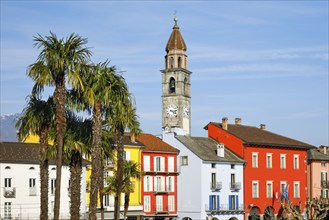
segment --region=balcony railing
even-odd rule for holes
[[[153,214],[167,214],[171,211],[174,211],[174,207],[170,207],[169,205],[165,205],[161,204],[162,205],[152,205],[151,208],[152,211],[150,211],[155,213]]]
[[[233,205],[225,204],[219,204],[221,205],[214,204],[210,206],[211,205],[206,204],[205,207],[206,211],[209,212],[221,212],[238,211],[240,212],[244,211],[244,204],[239,204],[238,206],[231,204]]]
[[[328,181],[324,180],[323,180],[321,182],[321,187],[324,188],[328,188],[328,184],[329,186]]]
[[[230,189],[233,190],[240,190],[241,188],[241,183],[239,182],[231,182],[230,185]]]
[[[176,171],[175,166],[168,166],[166,170],[165,167],[161,166],[162,167],[153,167],[151,170],[151,166],[147,165],[144,165],[143,168],[143,172],[146,173],[178,173],[178,171]]]
[[[29,190],[29,195],[32,196],[36,196],[37,195],[37,191],[36,187],[30,187]]]
[[[15,198],[16,196],[16,188],[14,187],[5,187],[4,190],[4,197],[7,198]]]
[[[221,190],[222,188],[222,182],[211,182],[210,185],[210,189],[214,191],[217,190]]]

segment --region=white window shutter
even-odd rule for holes
[[[143,160],[144,164],[144,168],[143,166],[144,171],[150,171],[150,156],[144,156],[143,158],[144,162]]]
[[[174,157],[168,157],[168,172],[174,172]]]
[[[165,171],[165,158],[163,157],[161,157],[160,162],[160,171]]]

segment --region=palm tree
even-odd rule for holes
[[[64,133],[66,124],[65,111],[65,91],[66,77],[69,85],[83,91],[83,87],[80,75],[82,68],[89,58],[91,53],[89,49],[84,46],[88,40],[72,33],[67,39],[60,39],[50,31],[50,36],[43,37],[39,34],[34,37],[35,45],[38,49],[42,48],[36,62],[29,66],[27,75],[32,78],[35,83],[33,90],[33,93],[39,93],[43,91],[44,86],[55,86],[54,96],[56,108],[56,145],[57,149],[56,166],[56,189],[55,194],[54,217],[55,220],[59,220],[60,199],[61,177]]]
[[[135,179],[139,180],[142,174],[139,167],[140,166],[138,163],[131,161],[126,161],[125,159],[124,164],[124,173],[123,177],[124,176],[122,184],[122,192],[125,193],[124,204],[124,219],[126,219],[130,200],[130,194],[134,192],[135,188],[134,182],[131,181],[132,178]],[[108,186],[104,188],[103,192],[107,194],[114,194],[116,198],[116,196],[118,184],[117,176],[117,170],[114,170],[114,172],[113,176],[109,176],[106,181]]]
[[[29,135],[39,135],[40,149],[39,157],[40,177],[41,184],[40,193],[40,219],[43,220],[48,219],[48,180],[49,176],[48,163],[49,158],[47,157],[48,145],[48,141],[51,128],[53,128],[54,121],[55,109],[53,98],[49,97],[47,101],[41,100],[34,96],[29,96],[29,100],[27,106],[23,109],[22,116],[17,120],[16,126],[18,129],[18,137],[21,142]]]
[[[119,105],[117,98],[118,95],[123,95],[122,93],[129,93],[124,79],[116,73],[116,66],[108,67],[109,61],[104,62],[91,67],[89,74],[85,79],[85,90],[83,94],[81,94],[83,100],[88,103],[92,110],[93,132],[91,155],[92,170],[91,177],[91,189],[90,194],[89,215],[89,219],[96,219],[96,215],[97,201],[99,189],[102,180],[102,176],[101,151],[102,129],[102,119],[105,117],[104,112],[109,112],[114,106]]]
[[[127,216],[128,206],[129,208],[130,197],[130,193],[133,193],[135,189],[134,181],[133,183],[131,180],[131,178],[135,179],[140,180],[141,175],[140,166],[138,163],[131,161],[125,161],[124,164],[124,171],[123,192],[125,193],[124,204],[124,220],[126,220]]]
[[[82,167],[83,155],[88,154],[90,144],[91,130],[91,121],[88,119],[83,120],[82,118],[76,116],[73,112],[68,111],[66,112],[67,124],[64,141],[64,157],[66,162],[70,168],[70,183],[69,187],[70,203],[70,211],[71,219],[80,219],[81,190],[81,183]]]

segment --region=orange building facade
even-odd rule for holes
[[[236,119],[236,124],[227,124],[227,118],[223,118],[222,123],[209,123],[206,128],[208,131],[208,136],[223,144],[246,161],[244,169],[244,199],[245,203],[246,219],[251,219],[263,216],[264,219],[271,219],[270,216],[280,216],[282,211],[280,202],[282,193],[286,191],[289,199],[295,205],[299,205],[300,200],[302,203],[302,210],[304,210],[307,196],[307,186],[306,188],[307,176],[306,171],[307,150],[314,147],[305,143],[272,133],[266,130],[265,125],[258,127],[247,126],[241,125],[241,119]]]

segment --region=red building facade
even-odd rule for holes
[[[161,140],[161,139],[150,134],[142,134],[137,137],[138,141],[144,144],[144,148],[141,157],[141,166],[143,174],[142,181],[142,196],[144,219],[158,219],[156,220],[172,219],[177,217],[177,174],[178,176],[177,167],[177,156],[179,151]]]
[[[227,124],[227,118],[223,118],[222,123],[209,123],[206,128],[208,131],[208,136],[222,143],[246,161],[244,169],[244,195],[246,218],[251,218],[263,215],[264,219],[272,219],[271,216],[276,215],[281,216],[281,208],[280,199],[283,192],[287,192],[287,197],[295,205],[299,205],[300,200],[302,203],[302,211],[304,209],[307,196],[306,179],[306,168],[307,150],[314,146],[295,140],[270,132],[265,129],[265,125],[261,125],[260,128],[241,125],[241,119],[236,119],[236,124]]]

